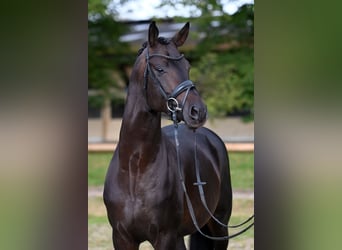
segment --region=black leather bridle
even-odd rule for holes
[[[173,61],[179,61],[184,58],[183,54],[177,57],[173,57],[161,54],[149,54],[149,48],[147,45],[146,52],[146,65],[144,73],[144,89],[147,90],[148,80],[149,74],[155,83],[157,83],[161,94],[165,98],[167,107],[170,113],[172,121],[177,121],[176,114],[177,112],[182,110],[190,90],[195,88],[194,83],[190,80],[186,80],[182,82],[169,94],[167,93],[159,80],[151,69],[150,62],[151,57],[161,57]],[[183,98],[181,105],[178,102],[176,98],[183,92],[187,92]]]

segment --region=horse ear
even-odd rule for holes
[[[159,31],[156,25],[155,21],[152,21],[152,22],[149,27],[148,41],[151,48],[152,47],[156,44],[157,38],[158,40]]]
[[[176,34],[174,36],[172,39],[172,40],[176,45],[178,47],[182,46],[186,40],[188,36],[189,32],[190,23],[188,21],[181,30]]]

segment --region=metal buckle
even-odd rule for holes
[[[174,113],[178,111],[179,111],[183,110],[181,109],[178,102],[175,98],[171,97],[167,100],[167,107],[170,112]]]

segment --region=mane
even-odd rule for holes
[[[158,37],[158,42],[163,45],[167,45],[169,44],[171,40],[164,37]],[[148,43],[146,40],[142,45],[142,46],[138,51],[138,55],[136,56],[140,56],[146,47],[147,47]]]

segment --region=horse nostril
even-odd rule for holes
[[[193,119],[198,120],[199,116],[199,110],[196,106],[192,106],[190,109],[190,117]]]

